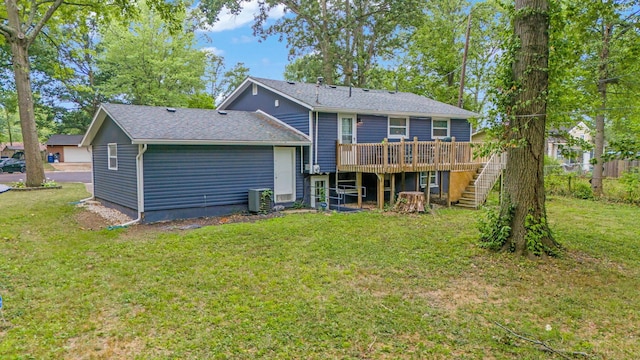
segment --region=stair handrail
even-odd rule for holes
[[[493,154],[482,170],[478,177],[474,182],[475,192],[475,207],[478,208],[481,204],[485,202],[491,189],[492,189],[495,183],[506,166],[506,152]]]

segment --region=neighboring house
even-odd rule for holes
[[[331,208],[338,203],[377,200],[379,207],[387,200],[393,203],[397,191],[422,191],[426,193],[446,193],[449,201],[458,201],[485,159],[472,159],[470,119],[477,114],[414,94],[336,86],[297,83],[249,77],[215,110],[187,109],[107,104],[100,107],[80,145],[92,148],[94,195],[96,199],[140,218],[144,222],[217,215],[247,210],[249,189],[272,189],[274,203],[288,206],[300,201],[315,208],[328,203]]]
[[[474,142],[481,142],[483,143],[489,141],[489,136],[488,132],[486,128],[482,128],[472,133],[471,137],[471,141]]]
[[[562,153],[564,148],[568,146],[566,137],[562,136],[565,133],[576,139],[581,139],[589,143],[593,142],[593,138],[591,134],[591,130],[584,122],[580,121],[577,125],[571,128],[562,128],[559,130],[551,130],[546,143],[546,150],[549,157],[556,159],[565,164],[580,164],[584,171],[588,171],[591,167],[590,161],[593,156],[593,151],[585,151],[580,148],[569,148],[579,155],[576,157],[565,158]]]
[[[0,157],[11,157],[17,152],[24,152],[24,147],[23,143],[19,142],[14,142],[10,143],[0,143]],[[46,146],[42,144],[38,144],[44,160],[44,155],[46,150]]]
[[[312,144],[308,136],[263,112],[223,111],[108,104],[102,104],[80,144],[92,148],[94,197],[104,203],[147,222],[227,214],[238,211],[247,211],[248,189],[274,189],[275,202],[286,205],[303,198],[302,149]]]
[[[71,135],[57,134],[55,135],[51,135],[46,144],[47,148],[47,153],[50,155],[54,155],[59,162],[76,163],[86,163],[91,162],[91,155],[88,148],[83,148],[79,147],[80,142],[82,141],[83,135]]]

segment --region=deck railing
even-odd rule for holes
[[[475,189],[475,207],[477,208],[485,202],[489,193],[495,184],[500,175],[505,168],[507,159],[506,152],[497,154],[493,154],[474,183]]]
[[[380,143],[348,144],[337,144],[336,159],[338,171],[357,172],[380,173],[416,172],[429,171],[469,171],[477,169],[479,165],[488,160],[482,157],[474,158],[474,143],[466,142],[457,142],[453,138],[451,142],[439,141],[419,141],[415,137],[413,141],[390,142],[386,139]]]

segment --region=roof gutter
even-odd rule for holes
[[[207,140],[182,140],[160,139],[134,139],[131,144],[146,145],[234,145],[245,146],[249,145],[266,146],[307,146],[311,144],[311,140],[297,141],[280,141],[276,142],[268,141],[241,141]]]

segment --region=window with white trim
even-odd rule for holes
[[[253,83],[255,84],[252,84],[252,95],[257,95],[258,93],[258,88],[257,84]]]
[[[117,148],[117,144],[115,143],[110,143],[107,145],[108,155],[108,169],[111,170],[117,170],[118,168]]]
[[[432,119],[432,137],[433,139],[449,137],[450,135],[450,120],[448,119]]]
[[[400,117],[389,117],[388,122],[388,138],[408,138],[409,134],[409,119]]]
[[[439,172],[436,171],[432,172],[420,172],[420,181],[419,179],[420,188],[424,189],[426,185],[427,181],[427,177],[429,177],[429,181],[430,187],[438,187],[438,179],[437,175],[438,173]]]

